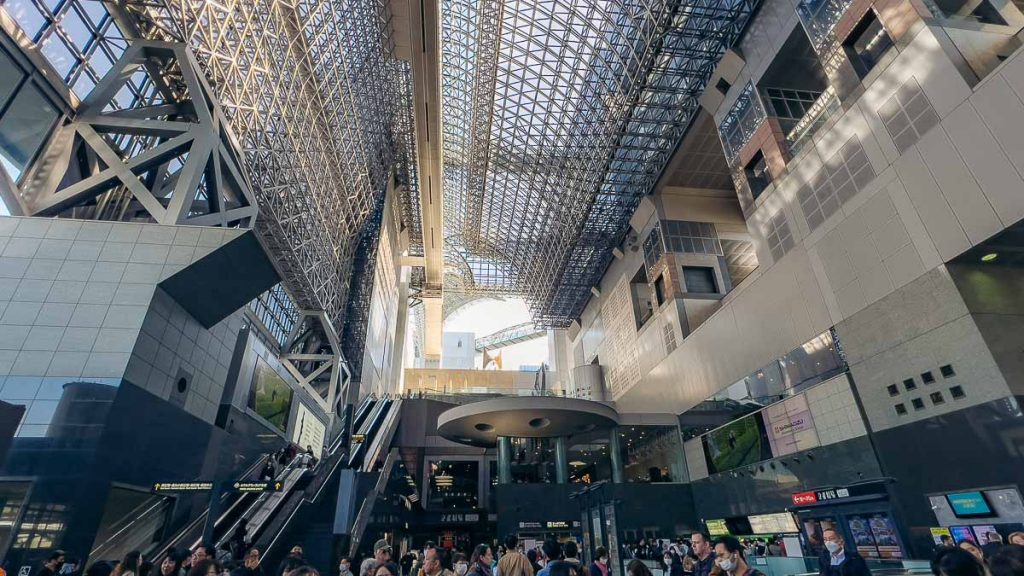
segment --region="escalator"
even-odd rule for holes
[[[208,509],[171,534],[156,541],[151,539],[142,547],[135,536],[137,527],[164,521],[174,498],[158,495],[150,496],[129,511],[98,540],[89,559],[115,560],[129,550],[138,549],[158,563],[169,550],[196,549],[204,540],[204,531],[209,537],[205,541],[218,547],[229,542],[241,522],[245,520],[249,545],[259,549],[266,566],[275,566],[295,542],[302,542],[309,561],[315,565],[329,566],[334,547],[337,502],[341,506],[341,494],[360,482],[364,486],[384,475],[379,473],[388,458],[390,446],[398,425],[401,401],[389,398],[378,399],[370,397],[363,400],[352,414],[352,428],[355,432],[350,449],[343,445],[345,434],[338,434],[320,461],[310,467],[299,457],[277,473],[275,480],[282,484],[281,489],[273,492],[243,493],[227,490],[221,494],[213,527],[207,526]],[[256,478],[268,454],[264,454],[239,476],[240,481]],[[347,504],[346,517],[350,525],[360,511],[373,509],[364,505]]]
[[[284,557],[293,544],[301,542],[307,559],[314,567],[331,565],[338,518],[351,517],[341,495],[351,492],[360,476],[380,476],[381,458],[386,456],[398,425],[401,401],[386,398],[376,401],[363,421],[357,425],[350,454],[334,452],[320,464],[322,469],[304,490],[292,490],[273,517],[268,518],[252,541],[254,546],[263,552],[263,562],[275,562]]]
[[[183,525],[169,533],[165,533],[165,525],[174,507],[177,497],[160,494],[143,494],[130,506],[120,510],[104,521],[89,554],[90,561],[100,560],[116,561],[132,550],[139,550],[148,558],[161,558],[170,549],[195,549],[203,540],[205,532],[211,528],[207,526],[209,507]],[[226,490],[221,493],[215,507],[217,517],[213,524],[210,542],[218,545],[227,541],[241,518],[252,519],[260,511],[266,517],[273,508],[276,500],[297,488],[303,488],[311,482],[311,477],[321,470],[322,465],[311,471],[297,469],[294,462],[278,472],[276,479],[284,484],[282,492],[268,493],[248,493]],[[378,401],[367,396],[353,413],[353,428],[361,427]],[[250,466],[237,475],[238,480],[255,480],[270,454],[265,453],[253,458]],[[338,447],[337,440],[325,458],[326,461]]]

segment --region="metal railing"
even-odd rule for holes
[[[796,156],[803,147],[828,119],[841,110],[839,99],[833,87],[829,86],[825,91],[821,93],[807,111],[805,115],[796,122],[785,136],[791,155]]]
[[[814,48],[819,55],[830,53],[835,44],[835,38],[832,32],[835,26],[854,0],[801,0],[797,5],[796,12]]]
[[[719,134],[728,160],[731,164],[738,155],[743,146],[750,140],[767,116],[764,105],[757,90],[749,81],[719,126]]]

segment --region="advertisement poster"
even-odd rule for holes
[[[865,558],[879,558],[879,553],[868,518],[862,515],[853,515],[848,517],[848,526],[852,535],[857,552]]]
[[[994,525],[976,525],[972,527],[976,537],[976,541],[980,546],[990,542],[989,533],[998,533]],[[998,538],[994,541],[998,542]]]
[[[879,513],[871,516],[869,520],[869,525],[875,541],[878,547],[879,557],[887,559],[898,559],[903,558],[903,553],[896,533],[896,529],[893,521],[889,514]]]
[[[938,527],[931,527],[930,530],[933,540],[936,545],[942,545],[942,536],[952,536],[948,528]]]
[[[609,554],[609,571],[610,575],[620,575],[622,568],[620,560],[619,545],[617,535],[617,522],[614,504],[607,504],[604,508],[607,531],[607,547]]]
[[[949,529],[953,537],[955,542],[959,544],[960,542],[967,541],[977,544],[979,543],[968,526],[951,526]]]
[[[764,412],[770,445],[773,456],[777,457],[816,447],[820,445],[807,402],[806,396],[800,395],[768,407]]]

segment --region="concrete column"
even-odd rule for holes
[[[615,426],[610,429],[609,448],[611,462],[612,474],[612,483],[622,483],[624,474],[623,469],[623,463],[621,457],[619,427]]]
[[[498,437],[498,484],[512,484],[512,479],[511,467],[512,453],[511,437]]]
[[[556,483],[560,484],[564,484],[568,482],[569,471],[568,466],[567,443],[567,437],[561,436],[555,438],[555,451],[556,473]]]

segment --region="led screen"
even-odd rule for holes
[[[775,514],[753,515],[748,517],[753,534],[767,534],[794,533],[798,532],[798,528],[792,514],[788,513],[773,513]]]
[[[260,357],[255,367],[249,405],[258,415],[269,422],[282,431],[286,431],[292,396],[292,390],[282,377]]]
[[[703,436],[705,455],[710,473],[723,472],[771,458],[770,449],[760,413],[756,413],[734,421]]]
[[[968,491],[970,492],[952,493],[946,495],[947,500],[955,516],[959,518],[991,516],[993,514],[988,502],[983,493],[979,491]]]

